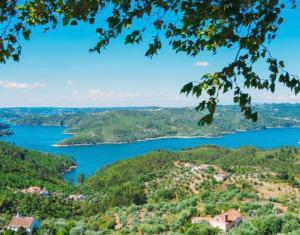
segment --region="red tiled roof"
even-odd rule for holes
[[[235,222],[238,218],[242,216],[237,210],[233,209],[232,209],[228,211],[219,215],[216,216],[221,220],[226,223],[230,223]],[[227,222],[226,219],[226,215],[227,217]]]
[[[34,192],[39,192],[41,190],[40,187],[36,186],[32,186],[28,188],[27,191]]]
[[[31,227],[32,223],[33,225],[34,219],[33,217],[21,217],[13,216],[8,226],[10,227],[19,228],[27,228]]]

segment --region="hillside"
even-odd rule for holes
[[[300,153],[298,149],[288,148],[266,151],[258,150],[253,148],[227,149],[211,146],[206,146],[199,148],[186,150],[174,153],[162,151],[153,152],[137,158],[117,162],[98,171],[95,175],[88,179],[82,187],[83,192],[89,192],[89,201],[85,202],[85,209],[86,213],[83,220],[62,220],[59,225],[53,226],[56,220],[48,219],[43,224],[42,231],[65,229],[66,233],[72,234],[82,230],[89,234],[221,234],[220,230],[210,226],[208,222],[213,216],[233,208],[240,211],[243,217],[243,221],[239,227],[233,227],[228,234],[274,234],[283,233],[298,234],[300,230],[300,220],[298,215],[300,207],[300,174]],[[229,178],[221,182],[217,182],[214,177],[220,174],[226,174]]]
[[[29,187],[31,185],[36,185],[42,187],[54,187],[59,184],[63,184],[63,173],[69,169],[69,167],[75,164],[73,161],[66,157],[60,156],[56,156],[49,154],[44,154],[39,152],[23,149],[11,144],[0,142],[0,188],[10,187],[19,188]]]
[[[240,130],[245,130],[270,127],[280,127],[299,126],[300,122],[300,105],[278,104],[273,105],[258,105],[253,108],[259,112],[259,119],[255,123],[245,120],[237,106],[220,106],[217,112],[213,125],[207,126],[198,126],[197,123],[202,114],[190,108],[157,108],[122,110],[90,111],[83,109],[72,113],[48,114],[38,114],[32,115],[28,114],[19,115],[15,117],[11,117],[11,121],[19,125],[55,125],[67,127],[66,133],[75,134],[58,144],[62,146],[67,145],[79,145],[103,143],[111,143],[128,142],[152,138],[182,136],[219,136],[229,132],[234,132]]]
[[[69,203],[64,201],[63,195],[74,191],[74,187],[63,182],[63,173],[75,164],[71,159],[63,156],[57,156],[24,149],[11,144],[0,142],[0,231],[1,229],[1,225],[5,225],[11,217],[18,212],[24,215],[30,216],[34,215],[38,218],[47,218],[51,217],[55,218],[64,216],[66,218],[72,214],[74,215],[73,206]],[[43,198],[35,194],[25,193],[22,191],[32,186],[35,186],[46,189],[50,192],[51,197]]]
[[[72,164],[69,160],[45,154],[24,150],[8,144],[1,144],[1,168],[0,219],[0,226],[7,223],[10,217],[18,211],[24,215],[34,216],[41,219],[41,225],[36,234],[217,234],[221,234],[220,230],[210,226],[208,222],[212,217],[230,209],[236,209],[242,214],[243,220],[240,225],[229,230],[228,234],[299,234],[300,230],[299,210],[300,206],[300,153],[298,148],[284,148],[265,151],[247,147],[236,149],[226,149],[213,146],[207,146],[175,152],[158,151],[149,153],[139,157],[117,162],[102,169],[77,187],[64,184],[60,173]],[[22,193],[17,190],[32,185],[46,186],[50,194],[46,197]],[[80,200],[70,199],[70,193],[83,194],[84,198]],[[227,179],[218,182],[215,177],[219,175],[226,175]]]
[[[10,131],[10,126],[6,124],[2,123],[0,123],[0,137],[3,136],[9,135],[13,134],[11,130]]]

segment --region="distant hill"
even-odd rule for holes
[[[0,136],[4,136],[13,134],[13,132],[9,129],[10,127],[9,125],[2,123],[0,123]]]
[[[31,111],[21,112],[14,110],[8,110],[11,122],[21,125],[48,125],[63,126],[67,128],[66,133],[75,134],[57,145],[83,145],[87,144],[128,142],[141,140],[145,140],[150,138],[173,137],[219,136],[229,132],[234,132],[240,130],[246,130],[271,127],[296,127],[300,126],[300,105],[284,104],[269,104],[267,105],[257,105],[253,108],[259,113],[259,119],[255,123],[245,120],[237,106],[219,106],[213,124],[209,126],[198,126],[197,124],[202,114],[190,108],[160,108],[154,107],[150,108],[112,109],[103,110],[95,109],[60,109],[46,113],[44,109],[39,113],[31,113]]]

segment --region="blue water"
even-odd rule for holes
[[[173,138],[153,140],[123,144],[106,144],[91,146],[63,147],[53,147],[52,145],[69,136],[63,134],[64,128],[60,127],[42,126],[11,126],[15,134],[11,136],[1,137],[0,140],[11,142],[23,147],[44,152],[56,153],[71,156],[75,159],[78,165],[77,169],[65,175],[66,181],[76,181],[76,176],[81,172],[88,176],[92,174],[98,169],[106,165],[116,161],[140,155],[153,150],[162,149],[172,151],[207,144],[213,144],[225,147],[237,147],[247,145],[264,148],[273,148],[287,145],[290,146],[300,147],[300,128],[279,128],[249,131],[230,134],[217,138],[201,138],[183,139]]]

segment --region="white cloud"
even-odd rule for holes
[[[66,83],[68,84],[66,85],[72,86],[70,85],[74,85],[74,81],[70,80],[69,79]]]
[[[200,67],[205,67],[209,66],[209,63],[206,61],[196,61],[194,64],[195,66]]]
[[[268,95],[264,101],[263,99],[263,102],[272,103],[299,103],[300,101],[300,96],[290,95]]]
[[[88,92],[88,96],[92,97],[97,96],[102,92],[98,89],[93,89],[89,91]]]
[[[198,100],[194,97],[190,96],[188,96],[181,94],[182,95],[177,95],[173,97],[170,97],[169,100],[174,101],[193,101]]]
[[[78,95],[80,92],[76,89],[72,91],[73,96],[74,95]]]
[[[41,88],[45,88],[46,86],[46,84],[38,83],[26,83],[10,81],[0,80],[0,87],[8,89],[30,89]]]
[[[87,96],[90,98],[125,98],[123,99],[130,98],[137,98],[142,97],[139,94],[135,93],[124,92],[106,91],[102,91],[99,89],[93,89],[89,91],[88,90]]]

